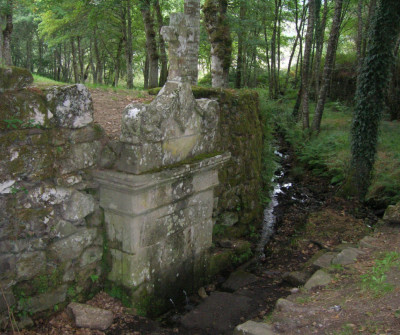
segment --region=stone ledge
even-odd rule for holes
[[[165,184],[173,180],[184,176],[188,173],[194,173],[201,170],[206,171],[214,168],[225,163],[230,160],[231,155],[229,152],[220,154],[210,158],[207,158],[198,162],[183,164],[177,167],[173,166],[170,169],[167,165],[164,170],[151,173],[151,172],[139,175],[111,170],[94,170],[92,173],[93,177],[100,183],[108,188],[123,191],[132,191],[133,188],[138,191],[151,188],[155,185],[160,185]]]

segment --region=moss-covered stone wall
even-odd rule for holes
[[[72,300],[82,299],[94,289],[100,281],[102,273],[103,240],[102,213],[96,198],[97,186],[93,181],[88,170],[96,166],[104,143],[103,132],[93,124],[92,105],[88,90],[82,85],[53,88],[44,91],[29,86],[34,79],[27,71],[15,68],[0,69],[0,283],[0,287],[4,295],[0,293],[0,327],[8,323],[8,305],[17,317],[25,317],[40,312],[52,311]]]
[[[262,130],[259,112],[259,98],[257,92],[250,90],[226,90],[193,87],[193,92],[196,98],[209,98],[216,99],[220,104],[218,130],[216,150],[222,152],[230,151],[232,159],[222,167],[219,173],[220,184],[215,191],[219,202],[214,214],[216,219],[216,230],[226,237],[237,238],[250,235],[255,232],[262,220],[262,209],[260,198],[262,184],[261,177],[262,134]]]

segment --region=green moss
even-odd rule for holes
[[[209,276],[209,277],[213,277],[218,274],[229,268],[232,264],[232,258],[233,258],[235,254],[233,250],[229,249],[224,249],[226,250],[220,250],[210,256],[210,258],[209,267],[207,272]]]
[[[33,128],[43,127],[46,128],[52,127],[52,121],[48,119],[48,107],[44,96],[33,91],[29,90],[20,90],[22,91],[10,92],[6,92],[2,94],[2,99],[0,99],[0,130],[9,130]],[[43,119],[43,125],[38,125],[34,119],[40,114]]]
[[[159,95],[157,94],[161,91],[162,87],[155,87],[157,88],[152,88],[147,91],[149,95],[153,95],[154,96]]]
[[[13,67],[14,66],[9,67],[5,67],[1,66],[0,69],[0,93],[4,89],[19,89],[27,86],[33,83],[33,77],[29,70],[23,68]]]
[[[94,124],[93,126],[93,130],[94,128],[96,140],[100,139],[104,137],[105,133],[104,129],[99,125],[98,124]]]

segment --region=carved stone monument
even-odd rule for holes
[[[195,100],[190,86],[197,80],[197,59],[199,35],[199,1],[189,0],[185,2],[185,14],[174,14],[171,19],[171,27],[163,27],[163,33],[169,42],[170,61],[171,65],[169,79],[154,101],[147,105],[137,103],[127,106],[123,114],[121,139],[122,147],[121,154],[116,166],[119,171],[97,171],[94,176],[100,184],[100,202],[104,210],[107,235],[112,262],[109,280],[127,290],[136,306],[155,314],[171,306],[170,298],[176,302],[185,298],[183,291],[189,292],[201,285],[207,271],[207,253],[212,244],[214,189],[218,184],[218,168],[230,158],[230,154],[212,155],[215,144],[219,105],[216,101],[205,99]],[[206,159],[199,158],[199,154],[208,154]]]
[[[162,27],[161,32],[162,36],[169,44],[169,56],[170,66],[168,80],[173,81],[188,82],[192,85],[196,85],[198,77],[198,58],[200,34],[200,0],[186,0],[185,2],[184,13],[173,13],[170,17],[170,26]]]

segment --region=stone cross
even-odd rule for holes
[[[169,42],[169,54],[170,66],[168,78],[169,81],[188,82],[193,85],[197,85],[198,73],[198,58],[200,34],[200,0],[185,0],[184,9],[184,13],[172,13],[170,19],[170,26],[162,27],[161,33],[164,39]]]

